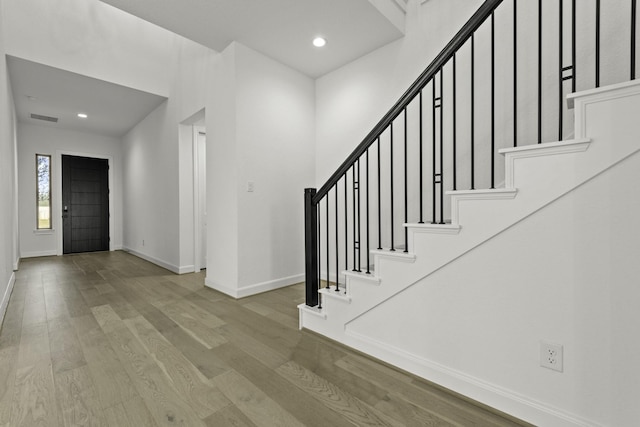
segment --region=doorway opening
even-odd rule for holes
[[[194,270],[197,272],[206,268],[207,246],[207,219],[206,178],[206,133],[204,127],[193,125],[193,132],[194,170],[194,212],[195,244],[194,259],[195,257]]]
[[[207,260],[207,188],[206,133],[205,108],[203,108],[180,123],[179,130],[181,148],[182,152],[191,154],[192,158],[189,166],[186,162],[182,164],[185,168],[189,168],[192,173],[192,185],[184,188],[185,194],[192,196],[193,203],[192,208],[192,223],[193,237],[192,244],[193,252],[185,250],[184,255],[186,259],[193,260],[193,271],[198,272],[206,268]],[[190,246],[187,242],[185,249]]]

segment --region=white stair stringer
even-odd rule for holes
[[[313,313],[313,309],[300,305],[300,326],[324,335],[428,379],[434,380],[449,388],[499,408],[510,408],[510,413],[531,420],[548,420],[547,425],[582,425],[578,419],[514,393],[502,390],[499,385],[479,382],[460,373],[430,363],[399,348],[391,348],[372,336],[350,333],[349,324],[436,271],[509,228],[629,157],[640,150],[640,129],[633,114],[620,114],[619,111],[637,111],[640,107],[640,80],[569,95],[575,107],[575,140],[533,145],[500,150],[505,158],[505,189],[450,192],[451,200],[452,223],[440,225],[422,224],[405,224],[409,231],[407,252],[373,251],[374,274],[348,273],[346,286],[349,303],[329,297],[323,299],[322,316]],[[419,331],[402,331],[408,336]]]

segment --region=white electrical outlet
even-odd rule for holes
[[[248,181],[247,184],[247,192],[254,192],[255,185],[253,181]]]
[[[540,366],[560,372],[564,371],[563,370],[563,346],[542,341],[540,344]]]

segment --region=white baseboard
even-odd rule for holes
[[[57,256],[57,251],[55,250],[49,250],[47,251],[43,251],[23,252],[21,253],[20,257],[23,258],[44,257],[47,256]]]
[[[230,296],[234,298],[238,298],[237,293],[237,289],[224,285],[218,283],[206,277],[205,278],[205,286],[223,293]]]
[[[177,274],[182,274],[190,272],[193,272],[193,266],[190,266],[190,270],[188,270],[189,266],[183,267],[182,268],[162,260],[149,255],[127,247],[123,245],[122,250],[157,265]]]
[[[13,271],[15,271],[19,270],[19,269],[21,258],[19,258],[15,260],[13,264]]]
[[[193,273],[195,270],[195,266],[193,265],[188,265],[186,266],[180,266],[178,269],[178,274],[180,274]]]
[[[444,387],[468,397],[481,403],[497,409],[536,425],[554,427],[577,427],[582,426],[603,427],[602,425],[535,400],[512,391],[400,349],[347,329],[345,332],[346,344],[356,349]]]
[[[304,274],[295,275],[273,280],[259,283],[243,287],[238,289],[238,298],[241,298],[265,292],[277,289],[295,284],[304,281]]]
[[[239,288],[235,288],[217,283],[208,278],[205,278],[205,285],[213,289],[221,292],[238,299],[288,286],[304,281],[304,274],[295,275],[259,283]]]
[[[4,294],[2,300],[0,304],[0,327],[2,326],[8,305],[11,294],[15,283],[15,274],[16,273],[12,272],[9,278],[9,280]]]

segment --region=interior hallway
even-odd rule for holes
[[[122,251],[22,260],[0,336],[0,426],[170,426],[339,426],[364,425],[511,426],[526,425],[479,407],[443,391],[418,378],[389,367],[307,331],[298,330],[297,305],[305,300],[302,284],[238,300],[204,287],[204,274],[177,275]]]

